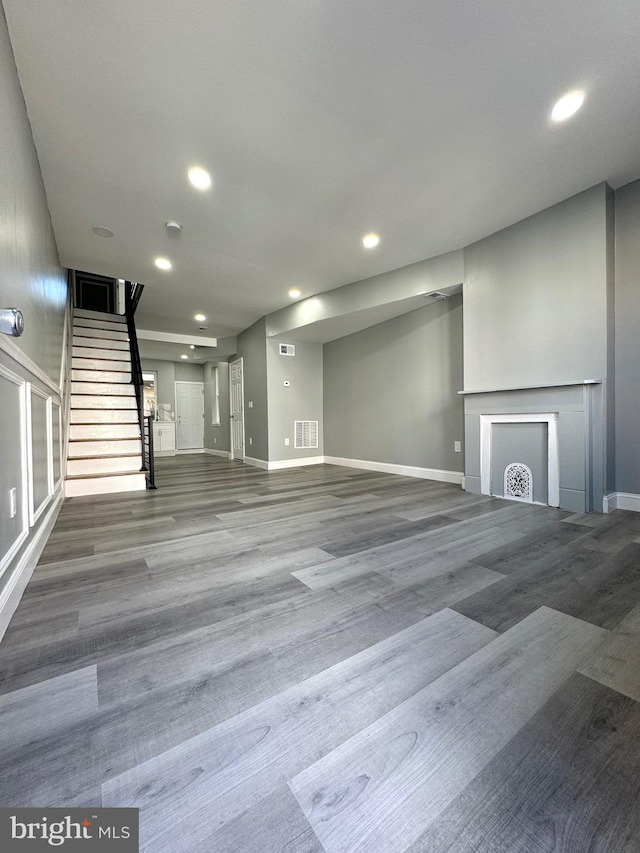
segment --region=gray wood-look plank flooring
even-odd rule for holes
[[[523,853],[585,851],[632,853],[640,848],[640,515],[618,511],[609,516],[583,515],[466,494],[453,485],[325,465],[271,472],[202,455],[158,460],[158,491],[68,499],[0,648],[0,806],[131,806],[140,808],[143,850],[155,853],[356,853]]]

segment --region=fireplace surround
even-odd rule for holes
[[[496,455],[496,426],[510,424],[509,444],[513,458],[506,457],[505,463],[521,465],[533,472],[534,484],[536,480],[535,466],[526,457],[531,455],[527,429],[521,430],[522,442],[518,442],[519,426],[537,424],[545,437],[545,465],[540,467],[541,475],[547,479],[543,499],[536,501],[576,512],[601,511],[604,492],[604,465],[605,453],[603,383],[597,380],[584,380],[562,384],[514,388],[463,391],[465,411],[465,489],[471,493],[504,496],[504,466],[497,470],[493,460]]]

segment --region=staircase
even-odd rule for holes
[[[126,320],[120,315],[76,309],[73,328],[70,425],[65,493],[67,497],[126,491],[146,489],[145,474],[141,471],[142,459],[140,427],[134,387],[131,383],[131,356]]]

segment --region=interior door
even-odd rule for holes
[[[243,400],[244,395],[243,388],[243,360],[241,358],[229,364],[230,378],[231,435],[231,459],[244,459],[245,455],[244,448],[244,423]]]
[[[175,385],[176,393],[176,442],[178,450],[199,449],[204,447],[204,383],[176,381]]]

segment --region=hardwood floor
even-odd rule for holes
[[[134,806],[140,808],[141,850],[157,853],[534,853],[638,853],[640,843],[640,515],[618,511],[609,516],[583,515],[469,495],[453,485],[326,465],[269,472],[208,456],[182,456],[157,461],[158,492],[73,498],[66,503],[0,649],[0,806]]]

